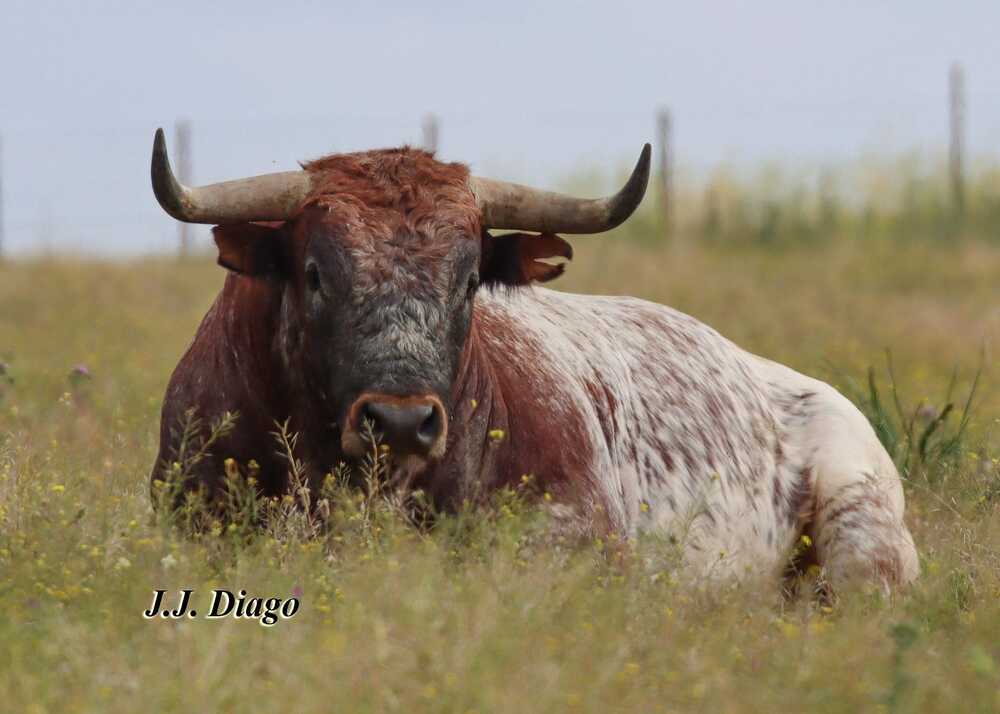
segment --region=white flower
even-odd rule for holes
[[[173,554],[168,554],[161,559],[161,564],[165,569],[169,569],[173,567],[177,564],[177,560]]]

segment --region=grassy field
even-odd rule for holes
[[[994,364],[1000,331],[1000,247],[986,242],[838,240],[782,248],[752,243],[728,247],[682,239],[672,247],[592,236],[575,240],[579,255],[558,289],[643,296],[689,312],[749,349],[840,385],[880,422],[887,443],[906,468],[909,522],[922,557],[922,575],[913,590],[890,603],[867,593],[845,593],[831,608],[803,599],[785,603],[774,588],[755,586],[704,594],[675,581],[652,541],[636,543],[624,558],[607,558],[608,542],[573,547],[544,540],[544,518],[511,494],[496,509],[449,518],[428,534],[411,529],[385,505],[340,492],[334,494],[335,528],[318,538],[295,509],[285,509],[266,534],[235,527],[187,539],[157,520],[151,511],[147,480],[155,452],[160,402],[167,379],[224,277],[210,260],[133,262],[21,261],[0,266],[0,570],[0,710],[15,712],[224,711],[903,711],[992,711],[1000,709],[1000,477],[1000,385]],[[195,606],[205,609],[212,586],[283,598],[301,592],[302,608],[295,618],[267,628],[248,620],[145,621],[154,588],[195,588]],[[948,402],[955,405],[919,453],[919,437]],[[958,434],[966,398],[981,367],[970,423]],[[901,423],[919,409],[910,441]],[[880,397],[874,401],[867,379],[870,366]],[[891,349],[894,390],[890,386],[886,349]]]

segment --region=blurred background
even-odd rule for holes
[[[182,238],[191,252],[210,248],[206,228],[181,229],[156,206],[149,186],[148,163],[153,131],[163,125],[175,164],[190,182],[201,183],[290,168],[325,153],[409,144],[435,146],[443,159],[466,161],[478,172],[548,187],[594,192],[606,190],[630,167],[644,141],[654,141],[658,160],[657,182],[632,233],[644,241],[693,238],[768,242],[878,233],[949,238],[958,233],[989,236],[1000,215],[1000,177],[996,139],[1000,134],[1000,74],[994,71],[1000,5],[990,2],[765,2],[506,2],[474,6],[455,2],[153,2],[3,0],[0,28],[0,143],[0,250],[5,255],[64,253],[115,256],[177,252]]]

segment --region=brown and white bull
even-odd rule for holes
[[[357,460],[366,450],[361,427],[367,419],[390,451],[396,469],[444,510],[517,482],[527,473],[570,516],[595,531],[630,536],[644,530],[677,537],[691,573],[713,577],[780,573],[802,534],[811,535],[817,560],[833,584],[863,578],[887,588],[912,581],[918,570],[916,550],[903,519],[904,497],[896,469],[863,415],[832,387],[743,350],[690,316],[636,298],[581,296],[534,287],[559,276],[565,267],[544,261],[571,258],[571,246],[556,234],[605,232],[627,219],[642,199],[649,173],[649,145],[622,191],[608,199],[584,200],[469,175],[465,165],[440,163],[426,152],[407,148],[328,156],[296,170],[196,188],[179,185],[171,172],[162,133],[157,131],[152,158],[153,188],[162,207],[178,220],[213,224],[219,262],[231,272],[170,381],[163,407],[159,464],[176,458],[179,423],[191,406],[203,417],[238,411],[237,427],[199,465],[188,486],[219,493],[227,457],[260,464],[259,487],[268,495],[287,489],[287,465],[274,453],[273,425],[289,419],[314,484],[336,463]],[[489,229],[527,232],[492,236]]]

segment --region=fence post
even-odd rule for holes
[[[703,223],[701,230],[704,235],[709,238],[716,238],[720,236],[722,232],[722,219],[721,215],[719,191],[717,184],[716,178],[712,176],[705,190],[703,211],[704,215]]]
[[[422,123],[423,137],[423,148],[430,153],[436,153],[439,146],[440,127],[438,118],[433,114],[427,114],[424,118]]]
[[[965,112],[964,79],[963,71],[960,64],[956,63],[951,66],[949,74],[950,141],[949,159],[952,205],[955,216],[960,219],[964,216],[965,206],[964,159],[965,141]]]
[[[663,107],[657,114],[658,167],[660,190],[660,205],[663,217],[664,232],[669,235],[672,221],[672,168],[671,164],[672,154],[670,143],[671,139],[671,119],[669,111]]]
[[[833,234],[837,228],[839,208],[833,173],[830,169],[823,169],[819,175],[817,183],[818,203],[818,219],[820,230],[827,234]]]
[[[178,180],[182,183],[191,184],[191,122],[186,119],[178,119],[175,124],[175,150],[176,172]],[[179,256],[183,258],[189,254],[191,237],[191,225],[185,222],[178,222]]]

